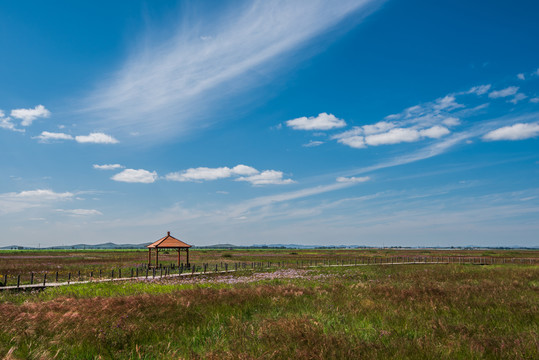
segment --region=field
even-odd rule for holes
[[[0,292],[0,358],[13,359],[132,359],[269,359],[429,358],[489,358],[526,359],[539,358],[539,267],[525,262],[481,266],[454,264],[386,265],[311,267],[299,268],[292,266],[300,261],[340,260],[364,257],[411,256],[452,256],[514,258],[538,258],[538,252],[401,250],[266,250],[192,251],[192,263],[285,262],[290,265],[269,270],[244,270],[235,273],[76,285],[51,288],[41,292]],[[1,252],[0,272],[79,271],[101,268],[131,267],[145,261],[146,251],[75,251],[71,252]]]

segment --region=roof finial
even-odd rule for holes
[[[167,236],[170,236],[170,231],[168,231],[167,234]]]

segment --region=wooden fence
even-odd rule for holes
[[[172,264],[168,266],[150,267],[144,264],[136,267],[93,271],[81,274],[81,271],[64,273],[57,272],[37,273],[32,272],[23,276],[19,274],[15,276],[6,274],[0,277],[0,290],[36,290],[51,287],[86,283],[137,279],[141,280],[175,276],[190,276],[214,273],[223,273],[250,270],[269,270],[279,268],[306,268],[310,267],[384,265],[439,264],[480,265],[522,264],[535,265],[539,264],[539,258],[513,258],[491,257],[456,257],[446,256],[442,257],[424,256],[394,256],[392,257],[359,257],[344,259],[322,260],[305,260],[274,262],[224,262],[211,264],[207,263],[176,266]]]

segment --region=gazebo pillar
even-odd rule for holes
[[[159,250],[156,246],[156,267],[160,266],[159,265],[159,259],[158,254]]]
[[[186,255],[187,253],[186,258],[187,265],[188,267],[190,266],[189,261],[189,248],[186,248]]]
[[[148,248],[149,251],[148,256],[148,265],[150,268],[151,264],[151,248]]]
[[[179,247],[177,250],[178,250],[178,267],[180,267],[180,255],[181,251]]]

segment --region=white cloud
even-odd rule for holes
[[[316,117],[302,117],[291,120],[286,121],[287,126],[295,130],[328,130],[337,128],[341,128],[346,126],[346,122],[344,120],[336,118],[333,114],[321,113]]]
[[[533,97],[535,98],[531,98],[529,101],[532,103],[539,103],[539,97]]]
[[[448,117],[443,120],[442,119],[442,124],[446,125],[447,126],[457,126],[461,123],[459,118],[453,117]]]
[[[102,170],[112,170],[125,168],[125,166],[118,164],[105,164],[103,165],[93,164],[93,168],[95,169]]]
[[[21,126],[30,126],[34,120],[41,117],[47,118],[51,115],[50,111],[46,109],[43,105],[39,105],[32,109],[16,109],[12,110],[10,115],[15,118],[23,120],[21,122]]]
[[[255,186],[264,185],[279,184],[290,184],[295,182],[291,179],[283,179],[283,172],[274,170],[265,170],[258,174],[246,177],[241,177],[236,179],[236,181],[246,181],[250,183]]]
[[[495,91],[490,92],[488,96],[490,97],[488,98],[498,98],[511,96],[516,94],[519,89],[519,87],[514,86],[510,86],[506,88],[501,90]]]
[[[227,167],[212,168],[204,167],[200,167],[196,168],[191,168],[181,172],[168,173],[165,177],[167,180],[184,182],[187,181],[204,181],[221,179],[230,177],[232,174],[232,170]]]
[[[63,133],[56,133],[45,131],[44,131],[38,136],[33,137],[33,139],[38,139],[40,143],[41,142],[44,143],[57,140],[72,140],[74,139],[71,135]]]
[[[204,14],[205,18],[178,19],[177,28],[156,33],[171,35],[167,38],[150,34],[136,43],[144,45],[136,49],[117,72],[103,82],[85,101],[85,107],[92,117],[100,120],[99,126],[118,128],[127,132],[135,129],[156,139],[160,136],[172,136],[187,132],[200,125],[202,121],[210,121],[215,107],[234,96],[245,93],[262,82],[273,78],[274,73],[285,67],[289,68],[294,54],[296,59],[307,56],[315,50],[299,52],[311,41],[329,30],[345,30],[358,23],[377,8],[383,1],[375,0],[346,0],[330,3],[323,0],[300,1],[279,0],[270,1],[233,2],[232,6],[225,6],[210,19],[205,12],[192,12]],[[211,34],[211,41],[201,41],[200,34]],[[339,23],[346,19],[344,26],[336,27]],[[160,121],[148,121],[149,116]],[[217,104],[211,107],[207,103]],[[340,32],[333,32],[334,36]]]
[[[354,148],[366,148],[365,139],[363,136],[355,135],[349,135],[351,136],[346,136],[339,138],[338,137],[338,142],[351,147]]]
[[[518,75],[517,73],[517,78],[521,80],[525,80],[525,75],[523,73],[519,73]]]
[[[111,136],[103,133],[95,132],[88,135],[81,135],[73,137],[73,136],[68,134],[44,131],[39,135],[32,138],[34,139],[38,139],[40,143],[45,143],[53,141],[62,140],[74,140],[80,143],[110,144],[115,144],[119,142],[118,140]]]
[[[319,146],[325,143],[322,141],[316,141],[310,140],[309,143],[301,145],[304,147],[314,147]]]
[[[16,125],[13,123],[11,118],[9,117],[5,117],[4,113],[0,109],[0,128],[17,132],[25,132],[25,130],[16,128]]]
[[[415,128],[393,128],[388,131],[365,136],[357,135],[366,132],[363,130],[369,126],[365,126],[362,128],[356,127],[350,130],[334,136],[331,138],[337,140],[338,142],[353,148],[364,148],[368,145],[373,146],[402,143],[403,142],[413,142],[421,140],[423,138],[434,138],[436,139],[451,133],[445,126],[436,125],[429,128],[419,130]],[[369,131],[375,131],[372,129],[382,129],[381,125],[370,129]]]
[[[258,173],[260,172],[256,169],[252,167],[240,164],[231,169],[231,172],[236,175],[253,175]]]
[[[188,181],[208,181],[228,178],[234,176],[246,176],[258,174],[258,170],[252,167],[240,164],[232,168],[226,167],[211,168],[205,167],[192,168],[179,172],[170,173],[165,176],[166,180],[183,182]]]
[[[341,177],[343,176],[335,178],[337,179],[335,180],[340,183],[356,183],[365,182],[371,179],[367,176],[363,177]]]
[[[514,98],[508,101],[514,104],[516,104],[520,101],[525,99],[528,97],[525,94],[521,93],[517,93],[514,97]]]
[[[403,142],[413,142],[418,141],[421,137],[418,131],[413,129],[407,128],[395,128],[388,132],[379,134],[371,135],[365,137],[365,141],[368,145],[375,146],[389,144],[395,144]]]
[[[95,132],[85,136],[81,135],[75,137],[75,140],[80,143],[86,143],[107,144],[115,144],[119,142],[118,140],[111,136],[103,133],[97,132]]]
[[[419,132],[420,135],[424,137],[434,138],[436,139],[444,136],[449,134],[450,132],[447,128],[437,125],[430,128],[421,130]]]
[[[539,136],[539,123],[518,123],[513,125],[500,128],[489,132],[483,136],[484,140],[494,141],[501,140],[521,140],[535,137]]]
[[[110,178],[115,181],[133,183],[153,183],[158,178],[156,171],[150,172],[143,169],[134,170],[136,169],[126,169]]]
[[[57,209],[56,211],[69,214],[71,215],[80,216],[88,216],[99,215],[103,215],[100,211],[93,209],[73,209],[67,210],[61,209]]]
[[[490,90],[491,86],[492,85],[488,84],[486,85],[482,85],[473,87],[466,93],[471,94],[482,95],[486,93]]]

